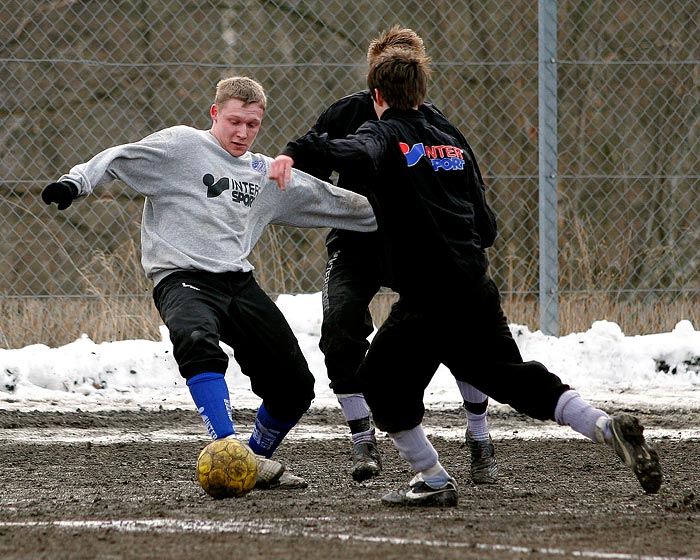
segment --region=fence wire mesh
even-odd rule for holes
[[[137,301],[149,306],[149,288],[138,265],[138,234],[142,200],[117,180],[61,214],[46,208],[38,196],[43,186],[104,148],[140,138],[175,123],[207,128],[215,83],[227,75],[250,75],[265,85],[269,99],[268,115],[253,149],[273,156],[314,122],[320,111],[340,96],[365,88],[365,54],[369,40],[395,23],[415,29],[424,39],[434,70],[428,97],[464,132],[475,150],[487,182],[488,197],[499,217],[500,236],[490,254],[493,274],[506,295],[509,319],[538,328],[530,309],[538,299],[538,4],[527,0],[467,2],[382,2],[221,0],[3,1],[0,5],[0,68],[1,170],[0,345],[15,346],[36,342],[55,344],[72,340],[85,329],[84,316],[99,317],[94,332],[113,319],[117,327],[102,334],[107,338],[132,337],[145,323],[153,336],[158,317],[146,316]],[[562,331],[584,327],[592,316],[619,322],[627,332],[672,327],[680,318],[697,322],[700,275],[698,264],[700,157],[700,4],[687,0],[592,0],[557,4],[558,286]],[[259,281],[270,294],[319,292],[325,259],[324,231],[272,227],[257,247],[254,257]]]

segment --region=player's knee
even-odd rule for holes
[[[343,375],[339,375],[336,377],[331,377],[331,371],[329,368],[328,372],[330,380],[329,386],[335,394],[348,394],[363,393],[363,386],[356,374],[356,371],[347,372]]]
[[[405,421],[397,416],[387,416],[377,415],[376,411],[372,408],[372,418],[376,428],[387,433],[396,433],[410,429],[416,425],[410,423],[412,422]]]
[[[308,371],[292,379],[287,377],[289,381],[283,383],[277,388],[275,396],[266,397],[266,402],[270,402],[273,407],[280,418],[285,420],[299,418],[307,411],[315,397],[314,384],[315,386],[315,379],[312,373]]]
[[[270,399],[270,408],[274,410],[276,417],[284,421],[297,421],[309,409],[315,395],[313,391],[310,393],[299,393],[292,395],[288,395],[279,400],[274,399]]]

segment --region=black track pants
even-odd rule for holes
[[[219,274],[197,271],[180,271],[167,276],[155,288],[153,294],[155,304],[169,332],[181,375],[187,379],[197,374],[210,371],[225,373],[228,365],[228,356],[219,345],[220,340],[230,346],[243,374],[250,378],[252,390],[263,399],[268,412],[279,420],[296,420],[307,410],[314,397],[314,378],[300,349],[295,336],[281,311],[259,286],[251,273],[225,273]]]
[[[488,278],[483,284],[456,296],[450,303],[431,307],[423,303],[416,305],[405,299],[400,299],[393,307],[391,313],[374,338],[368,353],[359,370],[365,396],[377,426],[384,431],[393,432],[411,429],[421,422],[424,414],[423,393],[441,363],[448,367],[455,378],[469,383],[500,403],[508,404],[520,412],[541,420],[554,419],[554,410],[559,397],[569,387],[539,362],[532,361],[524,362],[516,343],[512,336],[500,303],[500,295],[494,283]]]
[[[332,390],[337,394],[348,394],[361,392],[361,388],[356,376],[357,370],[369,347],[368,337],[374,330],[372,318],[368,309],[373,297],[380,290],[379,269],[374,252],[360,252],[349,250],[339,250],[331,253],[327,263],[322,294],[323,316],[319,346],[324,355],[327,372]]]

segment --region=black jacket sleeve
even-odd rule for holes
[[[282,154],[287,155],[294,160],[294,167],[324,181],[330,182],[333,169],[324,158],[314,156],[314,154],[305,147],[313,143],[313,138],[325,134],[328,128],[327,122],[329,117],[327,109],[319,117],[317,121],[311,129],[303,136],[296,140],[290,141],[282,152]]]
[[[311,131],[295,142],[296,153],[305,161],[309,159],[319,159],[325,161],[331,169],[341,173],[376,173],[387,145],[387,138],[377,121],[369,121],[360,127],[355,134],[342,139],[329,139],[328,134],[321,134]]]
[[[352,93],[337,100],[324,110],[310,129],[306,134],[327,134],[330,140],[344,138],[356,132],[361,125],[368,121],[376,118],[373,102],[368,90],[363,90]],[[289,142],[282,153],[293,158],[295,162],[295,167],[329,182],[333,170],[328,161],[310,156],[302,147],[305,143],[304,135],[299,139]],[[366,194],[362,185],[362,178],[356,176],[351,172],[338,177],[338,185],[362,194]]]

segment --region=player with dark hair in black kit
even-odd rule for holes
[[[431,125],[418,109],[424,100],[429,77],[429,58],[409,50],[392,48],[379,55],[370,67],[367,80],[379,120],[369,121],[348,138],[332,140],[311,132],[297,143],[299,160],[321,158],[340,171],[350,168],[365,175],[368,197],[376,215],[390,286],[401,296],[376,334],[357,375],[377,428],[386,431],[400,454],[410,465],[416,475],[405,485],[381,498],[386,505],[413,506],[455,506],[458,502],[457,485],[423,431],[424,392],[440,363],[445,364],[457,379],[471,384],[496,400],[534,418],[567,425],[593,441],[608,444],[632,470],[645,492],[658,493],[663,478],[657,454],[644,440],[643,428],[634,416],[623,414],[612,417],[590,404],[541,363],[523,360],[501,307],[499,290],[488,274],[488,264],[477,223],[473,196],[476,173],[468,149],[459,138]],[[282,187],[291,172],[287,158],[276,158],[269,173]]]
[[[323,320],[320,347],[324,355],[330,386],[337,397],[351,432],[353,463],[351,474],[356,481],[363,481],[380,473],[381,460],[367,405],[358,384],[356,372],[369,347],[368,337],[374,329],[369,307],[372,300],[386,282],[382,277],[381,244],[377,234],[333,229],[327,239],[328,258],[323,287]],[[488,397],[465,381],[458,381],[467,418],[466,443],[471,453],[471,479],[476,484],[496,483],[498,470],[493,442],[488,432],[487,419]],[[377,118],[369,89],[343,97],[334,103],[321,114],[311,131],[333,138],[343,138],[355,132],[361,124]],[[370,65],[386,48],[399,47],[425,54],[423,40],[411,29],[394,26],[370,42],[366,59]],[[328,181],[333,170],[325,160],[296,158],[297,144],[292,140],[283,151],[301,170]],[[475,167],[479,180],[476,196],[480,201],[480,232],[484,246],[489,246],[496,236],[495,218],[485,201],[480,171]],[[421,103],[419,110],[429,123],[460,138],[464,146],[471,151],[466,140],[438,109],[429,103]],[[342,171],[338,179],[338,186],[366,195],[365,177],[349,168]]]

